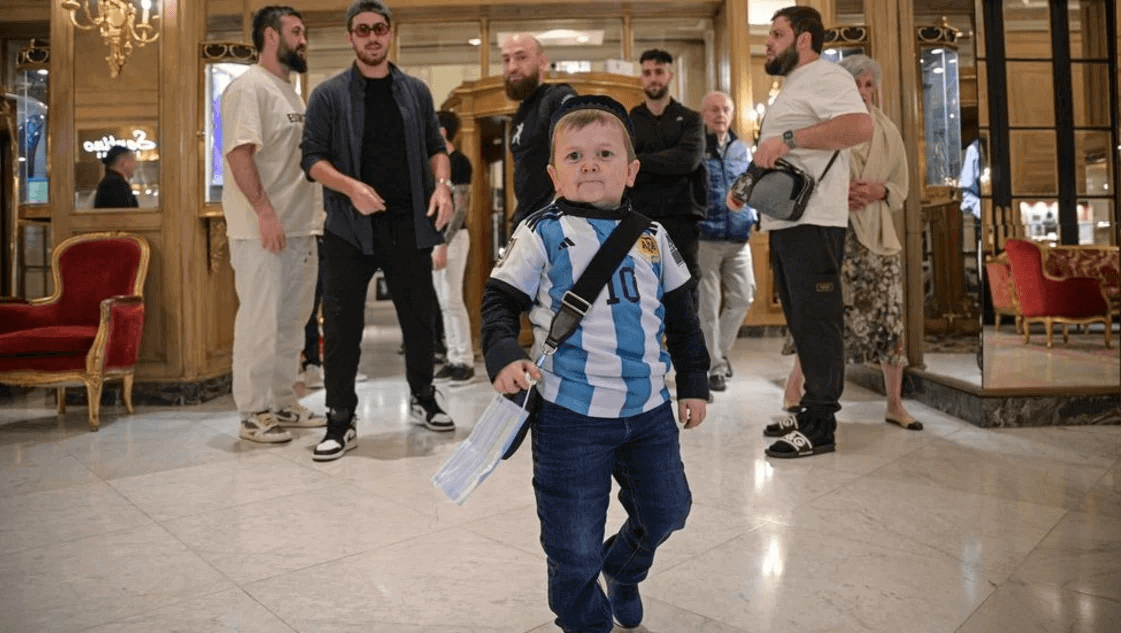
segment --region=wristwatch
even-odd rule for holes
[[[453,187],[453,184],[451,180],[446,178],[440,178],[435,181],[439,184],[443,184],[447,186],[450,191]]]
[[[794,130],[786,130],[782,136],[783,142],[791,149],[798,148],[794,137]]]

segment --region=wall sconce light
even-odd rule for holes
[[[97,0],[96,5],[97,17],[91,13],[90,6],[91,0],[63,0],[61,7],[68,11],[70,19],[75,27],[84,30],[92,30],[97,27],[105,43],[109,48],[109,53],[106,59],[109,65],[111,78],[117,77],[132,51],[134,44],[141,47],[158,39],[159,33],[151,23],[159,19],[159,15],[151,15],[152,0],[140,0],[142,14],[138,23],[137,18],[137,10],[133,0]],[[84,13],[87,24],[80,23],[76,14],[80,10]]]

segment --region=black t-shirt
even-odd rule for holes
[[[105,177],[100,182],[97,188],[93,207],[98,208],[121,208],[138,207],[138,202],[127,180],[119,173],[111,169],[107,169]]]
[[[556,192],[546,170],[549,158],[549,129],[552,115],[566,99],[577,94],[568,84],[546,84],[539,87],[532,95],[522,102],[512,121],[510,148],[515,164],[514,186],[517,205],[514,221],[519,222],[529,214],[549,204]]]
[[[366,78],[365,105],[365,118],[361,154],[361,180],[371,186],[386,202],[387,210],[412,214],[410,179],[403,120],[397,104],[392,95],[392,74],[384,78]]]
[[[465,184],[470,184],[472,176],[472,166],[470,160],[461,152],[456,149],[449,157],[451,169],[451,182],[456,185]]]

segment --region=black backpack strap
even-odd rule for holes
[[[616,227],[601,246],[572,288],[564,295],[561,305],[551,323],[549,333],[544,343],[543,354],[552,354],[566,338],[573,333],[602,290],[635,243],[650,224],[650,219],[636,212],[630,212]]]

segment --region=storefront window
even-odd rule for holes
[[[220,106],[222,94],[231,81],[249,69],[249,64],[226,62],[205,65],[205,132],[206,136],[205,177],[205,203],[221,203],[224,184],[223,163],[223,146],[221,132]]]
[[[49,202],[48,143],[48,70],[44,67],[25,66],[17,70],[15,78],[16,122],[19,200],[20,204],[45,204]]]

